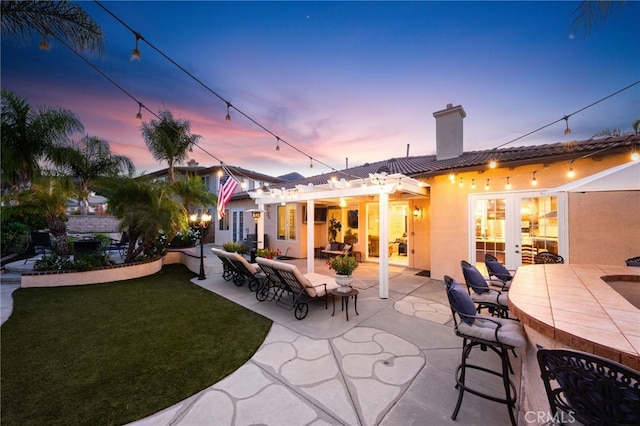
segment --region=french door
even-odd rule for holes
[[[244,235],[244,210],[231,210],[231,219],[230,223],[231,233],[231,241],[235,242],[239,242],[244,240],[245,236]]]
[[[509,269],[514,269],[523,264],[533,264],[535,254],[544,251],[549,251],[563,256],[568,262],[567,200],[565,193],[551,194],[542,194],[538,192],[524,192],[520,193],[488,194],[470,195],[469,208],[470,261],[483,268],[485,254],[492,254]]]

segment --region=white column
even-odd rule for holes
[[[262,212],[258,221],[258,225],[257,230],[258,234],[256,235],[257,247],[259,249],[265,248],[264,243],[264,230],[265,218],[266,212],[264,204],[258,204],[257,208],[263,211]]]
[[[379,199],[379,297],[382,299],[387,299],[389,290],[389,276],[388,272],[389,262],[388,228],[389,224],[389,192],[381,192]]]
[[[315,208],[314,210],[315,202],[312,198],[311,200],[307,200],[307,272],[310,273],[314,272],[314,258],[315,254],[314,247],[314,236]]]

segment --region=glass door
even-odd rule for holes
[[[566,232],[566,194],[541,195],[537,193],[519,193],[474,195],[470,197],[470,262],[475,264],[481,271],[485,271],[484,262],[485,253],[494,256],[509,269],[514,269],[523,264],[532,264],[535,254],[546,250],[567,257],[568,246]]]
[[[231,213],[231,240],[235,242],[240,242],[244,240],[244,212],[241,210],[232,210]]]

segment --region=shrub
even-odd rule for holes
[[[36,261],[34,265],[34,270],[39,271],[85,271],[107,266],[114,265],[115,263],[110,257],[104,254],[90,254],[76,260],[62,259],[58,254],[53,254],[49,256],[44,256]]]
[[[223,244],[223,249],[228,252],[236,252],[242,254],[247,252],[247,247],[242,244],[235,242],[230,242]]]
[[[261,257],[269,259],[273,259],[280,255],[281,253],[279,249],[265,248],[261,249],[258,249],[256,253],[256,257]]]
[[[192,247],[195,246],[198,236],[194,230],[190,229],[185,233],[179,232],[171,241],[168,246],[172,248]]]

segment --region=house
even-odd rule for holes
[[[461,280],[460,260],[483,263],[485,253],[492,253],[510,269],[533,262],[533,256],[542,250],[558,253],[571,263],[624,264],[624,259],[640,254],[640,228],[637,217],[640,206],[640,163],[630,158],[640,146],[640,135],[631,135],[540,145],[467,152],[463,150],[462,122],[466,114],[461,106],[448,105],[444,110],[435,112],[437,153],[433,155],[399,157],[286,183],[276,189],[248,191],[257,206],[266,213],[259,220],[258,233],[268,236],[268,245],[292,256],[311,259],[328,241],[328,221],[334,218],[342,224],[336,240],[353,242],[353,250],[366,261],[380,262],[380,298],[388,296],[388,265],[401,265],[429,271],[436,278],[449,274]],[[308,268],[313,271],[313,261],[308,261]]]

